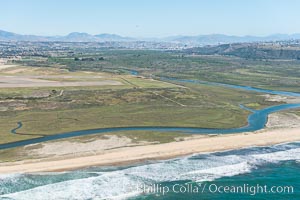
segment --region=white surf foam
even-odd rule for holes
[[[207,169],[199,170],[192,171],[185,174],[186,175],[192,175],[201,174],[203,178],[202,179],[198,179],[197,182],[210,181],[214,180],[214,179],[226,176],[232,176],[245,173],[251,171],[251,167],[247,162],[243,162],[241,163],[223,166],[215,167]]]
[[[187,157],[178,159],[169,160],[157,163],[149,164],[122,169],[111,172],[92,172],[95,176],[91,177],[65,181],[41,186],[31,189],[1,196],[8,197],[17,200],[25,200],[29,199],[34,200],[45,199],[54,200],[76,199],[74,200],[95,199],[122,199],[140,194],[136,188],[144,184],[150,184],[168,181],[188,180],[191,181],[209,181],[226,176],[232,176],[249,172],[253,169],[262,164],[272,162],[276,162],[290,160],[300,160],[300,148],[290,148],[286,150],[281,146],[271,149],[259,149],[243,153],[230,152],[225,154],[211,154]]]
[[[1,182],[2,181],[8,179],[17,178],[23,175],[21,174],[16,174],[18,173],[14,174],[1,174],[0,177]]]
[[[254,155],[252,157],[263,160],[266,162],[275,162],[291,160],[299,160],[300,158],[300,148],[294,148],[296,149],[291,149],[283,151],[274,152],[270,153],[266,153]]]
[[[122,171],[118,172],[107,173],[101,176],[87,178],[67,181],[46,185],[41,186],[31,189],[6,195],[2,195],[1,197],[6,197],[11,198],[15,200],[29,200],[27,199],[36,200],[44,199],[51,200],[64,200],[71,199],[75,200],[96,199],[109,199],[120,198],[124,196],[128,197],[129,194],[136,195],[131,187],[132,186],[137,184],[137,182],[124,174]]]

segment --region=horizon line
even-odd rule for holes
[[[196,34],[177,34],[165,36],[131,36],[119,34],[117,33],[101,32],[94,34],[86,32],[78,31],[72,31],[68,33],[56,35],[51,35],[53,34],[46,35],[35,33],[19,33],[11,31],[0,29],[0,31],[11,33],[19,35],[28,36],[32,36],[51,37],[60,37],[69,35],[73,33],[87,34],[93,36],[99,35],[102,34],[115,35],[123,37],[136,38],[159,38],[178,37],[183,37],[187,36],[192,37],[202,36],[219,35],[227,36],[240,37],[266,37],[280,35],[285,35],[290,36],[298,34],[300,34],[300,33],[294,32],[296,33],[272,33],[265,35],[252,35],[250,34],[240,35],[221,33],[214,33],[200,34],[202,33]]]

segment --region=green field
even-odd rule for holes
[[[146,126],[170,126],[216,128],[230,128],[244,126],[249,112],[239,108],[240,103],[256,110],[282,102],[269,102],[260,94],[216,86],[170,83],[158,80],[160,76],[229,83],[264,88],[299,92],[299,65],[297,61],[259,60],[249,60],[235,57],[215,56],[196,56],[181,52],[172,52],[141,50],[100,50],[96,52],[92,50],[74,49],[74,55],[70,56],[66,54],[60,56],[38,57],[25,57],[21,60],[14,61],[15,64],[22,64],[24,67],[9,68],[1,71],[0,75],[7,75],[15,70],[13,75],[17,76],[40,75],[53,75],[53,77],[45,77],[41,79],[56,81],[86,81],[109,80],[118,81],[124,85],[108,86],[71,87],[33,88],[0,88],[0,128],[1,144],[45,135],[77,130],[111,127]],[[17,132],[30,135],[14,135],[9,132],[15,127],[20,120],[24,126]],[[92,61],[75,61],[76,56],[97,58]],[[135,70],[139,71],[139,76],[129,76],[129,70]],[[69,78],[57,77],[57,75],[71,76]],[[101,56],[105,59],[96,59]]]
[[[260,107],[264,107],[275,104],[272,102],[267,102],[263,97],[258,94],[212,86],[186,84],[185,87],[178,87],[168,83],[152,86],[147,79],[139,79],[134,84],[138,84],[139,88],[130,87],[114,88],[65,88],[62,96],[49,97],[43,98],[20,98],[26,93],[30,94],[37,89],[28,89],[20,91],[20,89],[0,90],[1,93],[6,95],[5,98],[9,99],[18,94],[18,98],[13,100],[14,104],[11,106],[7,105],[9,110],[0,113],[1,143],[5,143],[35,137],[34,135],[16,135],[10,134],[10,130],[16,126],[18,121],[23,121],[23,126],[18,132],[20,133],[42,135],[53,134],[77,130],[110,127],[145,126],[175,126],[192,127],[215,128],[226,128],[239,127],[245,125],[249,112],[241,109],[238,104],[249,104],[254,103]],[[14,108],[17,104],[22,104],[23,110]],[[47,87],[42,90],[47,92]]]
[[[77,50],[81,53],[72,57],[68,56],[64,56],[50,57],[46,59],[26,59],[17,62],[19,63],[31,66],[55,66],[61,68],[68,69],[72,71],[87,70],[106,72],[117,74],[122,74],[127,73],[130,69],[139,71],[141,75],[150,76],[162,76],[218,82],[241,85],[246,85],[260,88],[300,92],[300,60],[279,60],[247,59],[230,56],[210,56],[192,55],[185,52],[177,51],[170,52],[143,50],[111,50],[109,51],[103,50],[96,53],[91,50],[84,53],[82,49]],[[78,56],[83,57],[92,57],[94,58],[103,57],[105,60],[85,61],[75,61],[74,58]]]

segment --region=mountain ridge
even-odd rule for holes
[[[48,36],[28,35],[24,35],[6,31],[0,30],[0,41],[47,41],[70,42],[110,42],[114,41],[119,42],[147,41],[160,42],[179,43],[193,46],[210,45],[226,44],[231,43],[259,42],[278,41],[285,40],[289,40],[300,39],[300,33],[292,34],[274,34],[266,36],[253,36],[249,35],[243,36],[239,36],[220,34],[214,34],[191,36],[180,35],[176,36],[172,36],[161,38],[144,38],[142,39],[130,37],[126,37],[115,34],[104,33],[93,35],[83,32],[73,32],[63,36]]]

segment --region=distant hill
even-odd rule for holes
[[[0,31],[0,41],[50,41],[73,42],[95,42],[118,41],[124,42],[141,41],[166,42],[177,44],[175,43],[191,46],[197,46],[214,45],[236,43],[247,43],[251,42],[274,41],[285,40],[300,39],[300,34],[294,34],[290,35],[284,34],[277,34],[264,37],[250,36],[233,36],[218,34],[205,35],[191,36],[177,36],[162,38],[142,38],[144,39],[125,37],[114,34],[109,34],[105,33],[101,34],[93,35],[86,33],[74,32],[64,36],[45,36],[27,35],[23,35],[5,31]]]
[[[222,55],[235,56],[244,58],[249,59],[295,59],[300,60],[300,41],[295,40],[293,41],[279,42],[257,43],[245,43],[225,44],[213,46],[198,47],[187,49],[184,51],[190,54],[209,55]]]
[[[289,40],[296,39],[300,39],[300,34],[294,34],[290,35],[284,34],[276,34],[264,37],[250,36],[231,36],[219,34],[213,34],[209,35],[189,36],[177,36],[165,38],[164,40],[170,42],[182,43],[190,45],[200,46],[211,45],[225,44],[234,43],[257,42],[272,41]]]
[[[104,33],[103,34],[93,35],[96,37],[101,40],[106,41],[135,41],[138,39],[127,37],[123,37],[119,35],[114,34],[110,34]]]
[[[73,32],[69,34],[68,35],[56,38],[57,40],[69,42],[77,41],[78,42],[91,42],[96,41],[96,38],[93,36],[86,33]]]
[[[41,36],[29,35],[25,35],[17,34],[10,32],[0,30],[0,41],[11,41],[9,40],[18,41],[41,41],[46,40],[44,41],[48,40],[47,37]]]
[[[26,35],[16,34],[14,33],[0,30],[0,41],[51,41],[72,42],[95,42],[116,41],[133,41],[134,39],[126,37],[124,37],[114,34],[105,34],[91,35],[87,33],[73,32],[65,36],[46,36]]]

